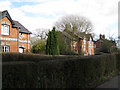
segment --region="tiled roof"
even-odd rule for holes
[[[19,32],[23,33],[27,33],[31,34],[30,30],[29,32],[28,30],[29,29],[27,29],[21,24],[17,21],[14,21],[14,23],[13,27],[17,27],[21,30]]]
[[[13,23],[12,19],[7,10],[0,12],[0,19],[5,18],[3,17],[7,17],[10,21],[12,23],[13,25]]]

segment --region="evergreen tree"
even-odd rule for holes
[[[59,55],[59,48],[58,35],[56,31],[55,32],[55,27],[53,27],[52,31],[49,31],[49,32],[46,45],[46,54],[53,55]]]
[[[56,48],[56,53],[58,56],[60,52],[59,51],[59,43],[58,36],[58,32],[54,33],[56,34],[55,37],[56,35],[55,39],[56,43],[55,42],[56,46],[55,44]]]

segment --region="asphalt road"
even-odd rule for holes
[[[114,77],[108,81],[102,84],[96,88],[96,90],[100,89],[104,89],[107,90],[105,89],[114,90],[120,90],[120,75],[118,75]]]

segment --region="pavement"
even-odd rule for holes
[[[120,90],[120,75],[118,75],[114,77],[108,81],[100,85],[96,88],[96,90],[103,89],[108,90],[106,89],[113,90]]]

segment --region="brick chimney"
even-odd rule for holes
[[[100,39],[102,39],[102,35],[100,33]]]
[[[105,39],[105,35],[103,34],[102,36],[100,33],[100,39]]]
[[[105,39],[105,35],[103,35],[103,39]]]

